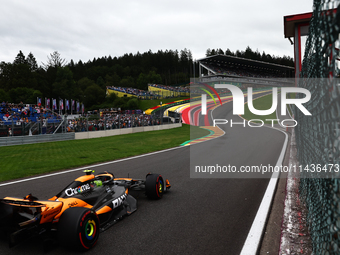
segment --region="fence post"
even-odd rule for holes
[[[42,130],[43,126],[43,122],[41,114],[40,117],[40,134],[43,134]]]
[[[68,120],[67,119],[67,114],[64,115],[64,120],[65,122],[64,123],[65,133],[67,133]]]
[[[11,131],[11,136],[14,136],[14,126],[13,113],[12,114],[12,131],[11,129],[12,133]]]

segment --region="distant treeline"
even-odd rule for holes
[[[0,101],[6,101],[16,103],[22,102],[35,104],[37,97],[48,98],[73,99],[84,103],[87,108],[96,105],[100,105],[106,103],[106,86],[126,87],[130,87],[147,90],[147,83],[153,83],[171,85],[188,84],[193,76],[198,74],[198,65],[193,59],[192,54],[190,50],[185,49],[183,50],[169,50],[153,52],[150,50],[144,53],[128,54],[118,57],[107,56],[83,62],[81,60],[76,63],[72,60],[67,64],[57,51],[50,54],[45,63],[38,64],[33,54],[29,53],[26,57],[21,50],[12,63],[8,62],[0,62]],[[293,66],[293,60],[289,57],[275,57],[264,53],[253,52],[249,47],[244,51],[237,51],[234,53],[227,49],[225,53],[221,49],[215,50],[207,50],[207,56],[218,54],[225,54],[285,65]],[[110,102],[115,99],[110,98]]]

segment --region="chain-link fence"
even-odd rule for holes
[[[299,124],[296,128],[296,138],[298,153],[298,159],[302,169],[300,183],[300,195],[307,208],[307,223],[312,240],[314,254],[340,254],[340,173],[338,167],[340,163],[340,97],[339,66],[339,47],[340,15],[339,0],[314,0],[313,16],[310,22],[309,34],[306,44],[305,53],[302,65],[301,77],[298,82],[298,86],[308,89],[311,93],[311,100],[304,105],[313,116],[305,116],[299,111],[295,110],[295,118]],[[316,169],[311,167],[318,165]]]

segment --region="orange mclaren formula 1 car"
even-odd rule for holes
[[[31,194],[22,199],[11,197],[6,197],[0,200],[0,228],[9,238],[10,247],[27,238],[38,235],[43,235],[47,238],[56,237],[59,242],[65,245],[75,247],[82,250],[87,250],[93,247],[97,242],[100,232],[107,229],[120,219],[136,211],[137,207],[137,200],[128,192],[133,190],[145,192],[146,196],[152,199],[160,199],[167,190],[171,187],[169,181],[163,179],[161,175],[157,174],[147,174],[145,179],[119,178],[115,178],[113,174],[108,172],[100,173],[94,176],[94,171],[90,170],[85,170],[85,175],[78,178],[72,182],[58,194],[46,201],[39,200]]]

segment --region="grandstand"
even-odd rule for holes
[[[148,84],[148,91],[138,89],[134,88],[116,87],[112,86],[111,87],[107,87],[107,95],[114,93],[119,97],[135,97],[141,99],[152,99],[167,98],[185,96],[187,97],[190,96],[189,87],[175,86],[168,86],[157,84]]]
[[[152,99],[159,98],[159,95],[156,93],[151,92],[153,91],[147,91],[134,88],[117,87],[111,86],[109,87],[107,87],[106,94],[108,95],[112,93],[116,94],[117,97],[135,97],[141,99]]]
[[[0,137],[11,135],[16,136],[26,135],[33,134],[46,134],[55,132],[62,121],[60,116],[54,112],[42,107],[32,105],[14,104],[10,104],[3,102],[0,106]]]
[[[189,86],[183,86],[185,87],[179,86],[169,86],[157,84],[148,84],[148,91],[154,94],[161,96],[162,98],[167,97],[182,97],[180,96],[189,97],[190,95],[190,93]]]
[[[215,55],[204,58],[198,60],[199,64],[199,77],[200,81],[207,82],[210,80],[223,80],[227,82],[233,82],[237,81],[242,83],[257,84],[276,86],[275,80],[280,79],[281,82],[290,78],[294,77],[295,67],[286,66],[242,58],[226,55]],[[273,81],[271,84],[268,84],[269,79]]]
[[[233,56],[218,54],[220,55],[216,55],[203,58],[198,60],[199,64],[199,77],[215,75],[221,75],[233,77],[241,77],[266,78],[289,78],[294,77],[294,67],[286,66],[264,62],[260,61],[241,58]]]

